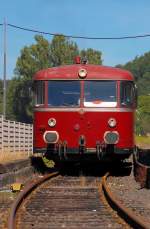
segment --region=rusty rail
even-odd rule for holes
[[[102,188],[106,197],[112,208],[116,210],[119,216],[121,217],[129,224],[134,228],[139,228],[146,229],[150,228],[147,224],[142,218],[137,216],[130,210],[122,205],[116,198],[112,193],[108,187],[106,183],[107,177],[109,176],[108,172],[102,179]],[[26,186],[24,190],[18,196],[16,200],[13,204],[11,210],[8,222],[8,229],[15,229],[16,224],[15,220],[17,211],[23,200],[25,198],[39,185],[43,183],[45,181],[51,178],[53,178],[59,175],[59,173],[58,172],[54,172],[56,173],[49,174],[40,179],[39,179],[35,182]]]
[[[48,174],[34,182],[35,183],[31,183],[25,187],[25,189],[21,192],[19,194],[16,199],[11,208],[9,217],[8,222],[8,229],[15,229],[15,220],[17,211],[23,200],[25,198],[39,185],[46,181],[47,180],[55,177],[59,175],[59,172],[53,172],[55,173]]]
[[[143,217],[136,216],[132,211],[121,204],[117,199],[113,193],[112,195],[112,193],[108,187],[106,183],[107,177],[111,174],[107,173],[102,179],[102,188],[104,192],[105,196],[107,199],[109,203],[112,207],[112,208],[116,210],[121,217],[129,224],[134,228],[149,229],[150,229],[150,228],[146,222],[141,218]]]
[[[133,156],[134,168],[134,175],[136,182],[139,182],[141,187],[141,188],[145,188],[150,189],[150,158],[150,150],[146,150],[137,148],[137,149]]]

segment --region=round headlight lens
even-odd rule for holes
[[[48,120],[48,124],[50,127],[54,127],[56,124],[56,119],[55,118],[51,118]]]
[[[78,73],[79,77],[81,78],[85,78],[87,74],[87,71],[84,69],[80,69]]]
[[[49,144],[53,144],[57,143],[59,139],[59,135],[57,131],[46,131],[43,136],[44,141]]]
[[[110,118],[108,121],[108,125],[111,127],[115,127],[117,123],[115,118]]]
[[[106,131],[104,134],[104,140],[106,144],[117,144],[119,140],[119,133],[116,131]]]

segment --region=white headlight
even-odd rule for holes
[[[106,144],[117,144],[119,141],[119,133],[116,131],[106,131],[104,134],[104,140]]]
[[[56,124],[56,119],[55,118],[51,118],[48,120],[48,124],[50,127],[54,127]]]
[[[87,74],[87,71],[84,69],[80,69],[78,73],[79,77],[81,78],[85,78]]]
[[[59,139],[59,135],[57,131],[46,131],[43,136],[43,138],[46,143],[53,144],[57,143]]]
[[[111,118],[108,120],[108,125],[111,127],[115,127],[117,123],[116,120],[117,119]]]

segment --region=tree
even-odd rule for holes
[[[12,120],[18,120],[16,121],[31,123],[32,121],[32,99],[31,92],[32,82],[33,81],[24,79],[18,78],[14,78],[9,84],[8,88],[7,103],[7,118],[8,118]]]
[[[50,61],[50,46],[49,42],[45,39],[44,40],[43,36],[36,35],[35,38],[36,43],[28,47],[26,45],[21,51],[21,53],[17,60],[16,67],[14,72],[16,76],[12,81],[9,88],[8,101],[9,99],[8,105],[9,103],[8,109],[9,117],[23,122],[32,122],[32,98],[31,94],[32,82],[32,78],[35,73],[36,72],[41,69],[51,67],[52,65]]]
[[[101,52],[91,49],[83,50],[79,51],[77,44],[69,39],[63,36],[54,36],[51,42],[47,41],[43,36],[35,35],[35,43],[30,46],[25,46],[21,51],[20,55],[17,60],[15,71],[15,77],[12,81],[9,88],[8,102],[9,116],[14,118],[19,121],[28,122],[32,122],[32,99],[30,91],[32,87],[32,78],[35,73],[39,70],[50,67],[62,65],[73,64],[75,56],[80,55],[85,56],[89,59],[89,63],[98,64],[102,64],[101,56]]]
[[[146,72],[144,73],[142,78],[140,80],[139,78],[138,85],[138,91],[139,95],[150,95],[150,71],[148,72]]]
[[[36,35],[35,38],[36,44],[34,44],[28,47],[26,45],[21,51],[20,57],[18,57],[15,70],[15,75],[19,77],[26,78],[28,81],[29,79],[31,80],[33,75],[39,70],[45,68],[47,68],[52,66],[50,59],[51,59],[50,54],[50,45],[48,41],[47,40],[43,38],[43,36]]]
[[[137,119],[136,123],[136,127],[138,134],[144,135],[145,134],[150,133],[150,96],[139,96],[138,107],[136,118]]]
[[[66,39],[63,35],[61,36],[54,36],[54,37],[50,45],[50,57],[52,66],[56,66],[63,65],[73,64],[75,56],[79,55],[79,51],[77,45],[77,44],[72,41],[70,41],[67,37]]]
[[[143,55],[139,57],[137,57],[132,61],[131,61],[124,65],[119,65],[116,67],[120,67],[128,70],[132,72],[135,78],[138,88],[138,92],[139,96],[138,101],[139,99],[138,108],[138,109],[136,117],[136,128],[137,132],[141,134],[145,134],[150,133],[150,88],[150,52],[148,52]]]
[[[97,64],[101,65],[102,63],[102,58],[101,60],[102,54],[100,51],[94,50],[90,48],[86,50],[82,50],[80,51],[80,55],[82,58],[86,57],[87,59],[89,64]]]
[[[31,98],[32,79],[33,75],[39,70],[46,68],[63,64],[70,64],[73,58],[78,52],[77,45],[62,36],[60,37],[54,37],[51,43],[49,42],[41,36],[37,35],[35,38],[36,43],[28,47],[26,45],[21,51],[20,56],[17,61],[15,71],[16,78],[12,82],[10,86],[9,99],[9,105],[12,104],[12,109],[9,113],[11,117],[13,112],[15,117],[18,121],[28,122],[32,122],[32,96]]]
[[[148,84],[147,79],[149,82],[150,74],[150,52],[148,52],[143,55],[139,57],[135,57],[135,59],[134,60],[129,62],[124,65],[118,65],[116,66],[130,71],[134,76],[138,86],[140,89],[139,91],[140,95],[146,94],[145,89],[146,84]]]

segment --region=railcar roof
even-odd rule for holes
[[[57,79],[64,80],[64,79],[69,80],[75,80],[79,79],[78,73],[80,69],[84,69],[87,71],[87,75],[85,79],[91,79],[117,80],[130,80],[130,81],[134,80],[134,78],[132,74],[128,71],[121,69],[112,67],[108,67],[99,65],[79,64],[73,64],[75,65],[70,65],[55,67],[41,70],[36,73],[33,78],[35,80],[53,80]]]

